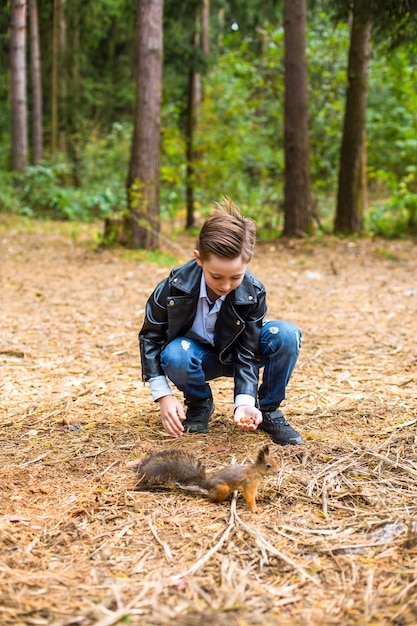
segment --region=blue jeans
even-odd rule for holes
[[[220,377],[234,377],[234,365],[226,365],[222,363],[213,347],[185,337],[178,337],[167,345],[161,354],[161,365],[166,375],[184,395],[186,399],[193,401],[203,400],[209,396],[211,392],[207,381]],[[262,382],[258,390],[258,405],[261,410],[274,411],[286,397],[286,388],[298,358],[302,333],[292,322],[272,320],[265,323],[262,328],[259,345],[259,352],[261,356],[261,367],[264,367]]]

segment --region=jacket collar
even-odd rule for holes
[[[200,292],[200,285],[202,273],[202,269],[197,263],[194,258],[184,265],[177,267],[172,270],[169,278],[171,286],[176,288],[189,295],[197,296]],[[229,299],[235,304],[243,305],[255,303],[257,300],[257,291],[254,286],[259,282],[247,268],[244,277],[240,285],[225,298]]]
[[[198,266],[196,261],[193,259],[184,265],[174,268],[171,272],[169,279],[171,286],[176,288],[187,294],[195,294],[200,292],[200,284],[202,272],[202,268]]]

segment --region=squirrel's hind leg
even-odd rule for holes
[[[231,491],[229,487],[226,483],[220,483],[210,488],[208,492],[208,497],[210,501],[217,503],[221,503],[227,498]]]

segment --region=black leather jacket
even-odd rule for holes
[[[234,365],[235,396],[239,394],[247,394],[257,398],[259,374],[259,339],[264,317],[267,311],[265,287],[248,269],[241,284],[227,295],[219,313],[215,328],[215,348],[222,363]],[[164,374],[160,364],[160,354],[166,344],[179,336],[184,336],[191,327],[195,318],[200,290],[202,269],[194,259],[185,264],[173,269],[168,277],[158,285],[148,300],[146,306],[145,319],[139,337],[143,381],[147,381],[151,378]]]

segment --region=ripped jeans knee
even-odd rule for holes
[[[302,335],[300,329],[291,322],[273,320],[265,323],[262,330],[259,346],[262,364],[264,368],[262,383],[258,391],[259,404],[262,409],[275,410],[286,397],[286,389],[292,373],[297,362],[301,345]]]
[[[262,357],[266,357],[279,350],[283,353],[287,352],[289,354],[298,356],[301,345],[302,337],[302,333],[300,329],[290,321],[272,320],[266,322],[263,326],[259,345]]]

